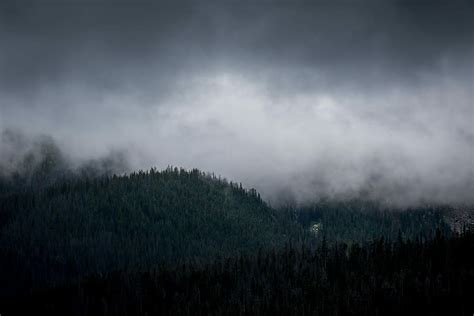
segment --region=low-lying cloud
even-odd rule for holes
[[[360,196],[400,204],[435,203],[474,204],[474,188],[473,19],[472,3],[464,2],[422,1],[414,3],[394,1],[330,5],[326,2],[290,4],[285,2],[270,2],[218,5],[208,2],[204,5],[187,4],[183,7],[144,3],[113,8],[105,2],[100,6],[78,1],[74,6],[6,6],[3,15],[10,17],[3,24],[0,65],[5,70],[0,76],[0,129],[19,130],[29,137],[49,134],[74,164],[121,151],[128,160],[130,170],[174,165],[211,171],[259,190],[267,200],[277,204],[284,195],[302,203],[325,197],[348,198]],[[3,141],[0,148],[3,153],[8,149]]]

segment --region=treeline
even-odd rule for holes
[[[337,243],[330,246],[324,243],[315,248],[309,247],[305,244],[291,244],[282,249],[228,258],[218,258],[211,264],[200,264],[190,261],[172,268],[161,266],[146,273],[136,274],[118,272],[84,279],[72,286],[37,292],[29,296],[10,301],[4,306],[5,316],[32,312],[53,315],[240,315],[244,314],[335,315],[472,315],[474,304],[474,234],[467,231],[460,235],[447,238],[439,231],[428,241],[399,239],[392,242],[382,238],[364,245]]]
[[[57,156],[49,149],[43,156],[50,160],[36,164],[41,168],[26,176],[0,177],[0,275],[2,279],[1,296],[27,292],[33,289],[68,283],[84,276],[119,270],[134,271],[145,271],[158,264],[174,264],[192,259],[208,263],[217,256],[229,257],[252,253],[259,250],[278,249],[288,242],[303,241],[309,245],[320,243],[324,240],[330,244],[338,242],[366,242],[383,237],[394,241],[400,233],[402,238],[430,238],[437,228],[449,235],[440,210],[422,209],[399,212],[382,210],[375,204],[357,201],[345,202],[321,202],[305,208],[273,209],[266,204],[254,189],[247,190],[239,184],[196,170],[187,170],[170,167],[161,171],[154,169],[118,176],[65,171],[54,163]],[[318,230],[311,230],[317,224]]]

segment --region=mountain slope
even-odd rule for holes
[[[193,259],[200,260],[218,256],[230,256],[283,245],[288,239],[288,235],[296,235],[298,230],[294,224],[279,217],[277,212],[266,205],[255,190],[246,190],[235,184],[203,174],[197,170],[169,169],[159,172],[154,169],[122,176],[105,176],[92,178],[84,176],[68,177],[51,185],[38,189],[10,190],[4,185],[4,192],[0,194],[2,219],[0,245],[3,256],[3,271],[15,276],[12,281],[23,279],[28,283],[60,282],[83,275],[101,273],[117,270],[137,270],[146,269],[159,264]]]

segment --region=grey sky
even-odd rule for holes
[[[365,192],[374,198],[407,203],[429,202],[474,203],[474,106],[473,102],[474,6],[471,1],[226,1],[219,3],[210,1],[178,2],[87,1],[70,0],[66,1],[13,1],[0,4],[0,129],[15,129],[33,137],[40,134],[49,134],[74,161],[100,157],[112,151],[125,151],[132,168],[164,167],[171,165],[202,168],[255,187],[270,201],[285,191],[302,203],[325,195],[348,197]]]

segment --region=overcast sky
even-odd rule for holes
[[[48,1],[19,0],[0,3],[0,130],[13,129],[29,136],[50,135],[73,161],[102,157],[110,152],[124,151],[132,169],[174,165],[211,171],[259,190],[268,201],[275,201],[283,195],[305,203],[324,196],[353,197],[362,192],[372,198],[405,203],[474,203],[474,2],[453,0],[439,1],[352,0],[318,1],[177,1],[169,2],[84,0]],[[0,152],[8,147],[0,141]]]

